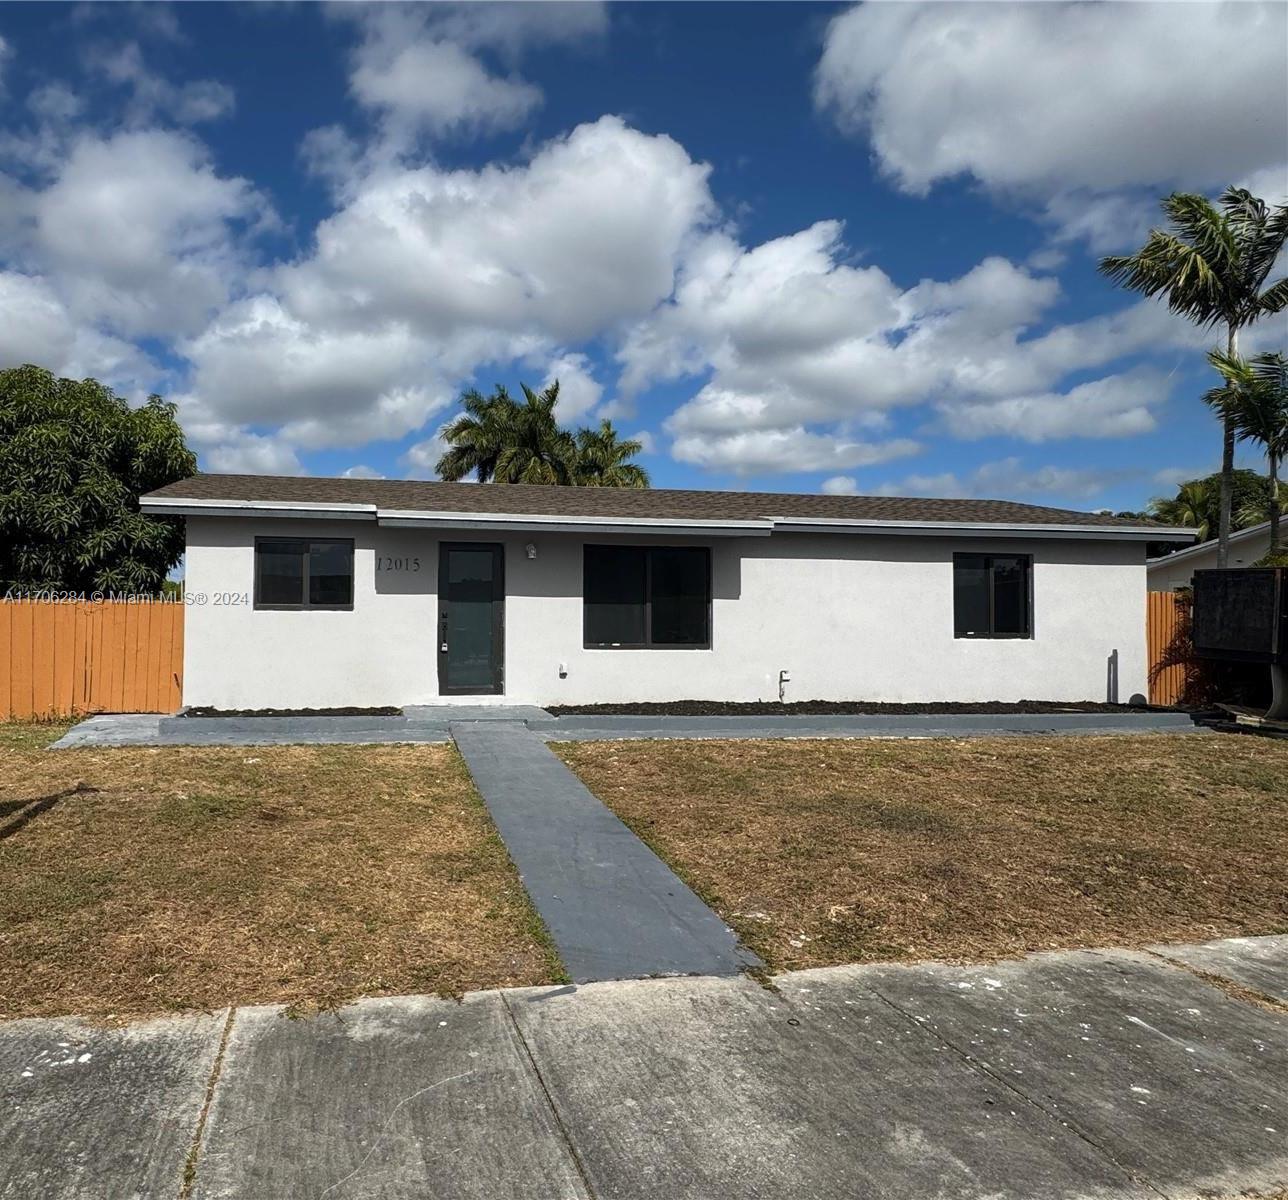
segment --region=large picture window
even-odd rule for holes
[[[258,538],[255,542],[255,607],[262,609],[351,609],[353,602],[353,541],[349,539],[308,539]]]
[[[1030,638],[1032,634],[1031,605],[1031,557],[1023,555],[954,554],[953,561],[955,636],[961,638]]]
[[[705,547],[649,547],[588,545],[584,547],[584,645],[589,648],[709,648],[711,643],[710,618],[710,550]]]

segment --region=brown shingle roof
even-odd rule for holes
[[[664,489],[626,489],[223,474],[202,473],[148,493],[155,498],[296,503],[341,503],[373,505],[383,509],[490,514],[583,517],[712,520],[774,517],[917,522],[980,522],[1012,525],[1055,524],[1094,527],[1145,527],[1152,522],[999,500],[847,496]]]

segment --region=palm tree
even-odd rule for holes
[[[571,484],[578,454],[574,436],[559,427],[553,415],[559,392],[557,381],[539,393],[521,384],[526,402],[518,404],[501,385],[488,398],[473,389],[461,398],[465,412],[442,431],[448,448],[437,464],[437,472],[443,480],[457,481],[474,472],[479,482],[546,484]]]
[[[650,484],[648,473],[644,468],[628,460],[643,451],[643,444],[635,439],[620,440],[610,420],[604,419],[597,430],[586,428],[579,430],[576,436],[578,454],[574,482],[582,486],[605,487],[648,488]]]
[[[1174,193],[1161,203],[1172,228],[1151,230],[1145,245],[1133,255],[1105,257],[1099,270],[1123,286],[1147,296],[1165,295],[1170,309],[1187,317],[1204,327],[1225,326],[1227,355],[1237,355],[1239,331],[1264,315],[1280,312],[1288,305],[1288,277],[1266,286],[1266,281],[1288,237],[1288,205],[1268,206],[1245,189],[1230,187],[1219,197],[1219,208],[1200,194]],[[1230,418],[1225,418],[1220,493],[1218,567],[1227,565],[1231,517],[1236,430]]]
[[[1149,503],[1148,512],[1151,517],[1168,524],[1198,528],[1200,542],[1208,540],[1210,533],[1210,514],[1212,510],[1214,497],[1210,479],[1196,479],[1181,484],[1175,497],[1154,499]]]
[[[1281,553],[1279,465],[1288,454],[1288,360],[1280,353],[1265,353],[1248,360],[1235,355],[1212,351],[1207,358],[1223,377],[1223,385],[1208,391],[1203,398],[1233,428],[1238,439],[1257,442],[1263,447],[1267,458],[1269,482],[1267,509],[1270,526],[1270,557],[1277,557]]]
[[[498,387],[491,397],[486,397],[474,388],[463,394],[461,401],[464,412],[443,430],[442,436],[449,446],[436,465],[438,475],[442,480],[459,481],[473,472],[480,483],[489,481],[494,475],[498,458],[506,442],[506,431],[512,420],[516,406],[504,388]]]
[[[1235,510],[1233,524],[1236,529],[1244,529],[1268,521],[1270,513],[1270,495],[1268,491],[1263,497],[1248,500]],[[1288,484],[1280,480],[1278,487],[1276,499],[1281,512],[1288,511]],[[1280,459],[1281,468],[1284,460]]]

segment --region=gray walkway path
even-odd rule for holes
[[[768,716],[673,717],[669,716],[620,717],[571,715],[532,725],[550,740],[570,740],[710,738],[897,738],[1096,734],[1136,734],[1158,732],[1198,732],[1189,715],[1172,713],[1108,714],[1071,713],[1067,714],[970,715]]]
[[[655,855],[559,761],[539,737],[520,722],[481,721],[452,724],[452,734],[530,896],[550,932],[571,977],[578,982],[672,974],[730,975],[760,962],[755,955],[740,948],[728,927]]]
[[[1238,998],[1149,953],[1105,951],[1048,954],[983,966],[844,967],[780,975],[772,992],[745,977],[678,978],[472,994],[459,1002],[420,997],[369,1000],[304,1021],[261,1007],[106,1030],[66,1020],[0,1023],[0,1200],[178,1200],[192,1150],[192,1200],[656,1200],[847,1200],[878,1195],[884,1200],[1173,1200],[1267,1194],[1288,1186],[1288,1015]],[[1288,937],[1190,947],[1236,977],[1249,960],[1279,991],[1288,988]]]
[[[96,745],[227,745],[440,743],[449,740],[452,721],[490,720],[523,722],[549,740],[579,740],[706,738],[886,738],[1008,736],[1031,734],[1135,734],[1157,732],[1203,732],[1186,715],[1166,713],[1104,714],[883,716],[675,717],[555,716],[532,706],[408,706],[402,716],[209,718],[180,718],[151,714],[96,715],[80,723],[50,747],[54,750]]]

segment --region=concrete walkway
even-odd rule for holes
[[[770,992],[746,977],[682,978],[471,994],[460,1003],[423,997],[372,999],[311,1020],[291,1020],[269,1007],[159,1020],[112,1031],[65,1020],[0,1024],[0,1199],[5,1200],[407,1200],[441,1197],[457,1200],[855,1200],[1149,1200],[1265,1194],[1288,1186],[1288,1011],[1246,1001],[1151,953],[1093,950],[964,968],[935,965],[836,968],[783,975]],[[1288,937],[1182,948],[1225,979],[1255,973],[1281,993],[1288,988]]]
[[[1202,732],[1187,714],[1144,712],[1124,715],[1087,713],[958,715],[952,714],[847,716],[841,715],[672,717],[668,716],[564,716],[531,726],[550,740],[785,738],[954,738],[1032,735],[1080,735]]]
[[[407,706],[402,716],[338,716],[189,718],[150,714],[113,714],[91,717],[77,725],[49,748],[55,750],[98,745],[234,745],[440,743],[448,741],[452,722],[487,720],[521,722],[550,741],[703,738],[894,738],[1205,732],[1185,714],[1144,712],[1127,714],[1070,713],[1001,715],[753,716],[695,717],[645,716],[555,716],[532,706]]]
[[[761,965],[757,956],[739,947],[733,932],[552,753],[543,741],[523,723],[492,720],[453,723],[451,732],[529,895],[556,944],[568,972],[576,982],[681,974],[727,975]]]

